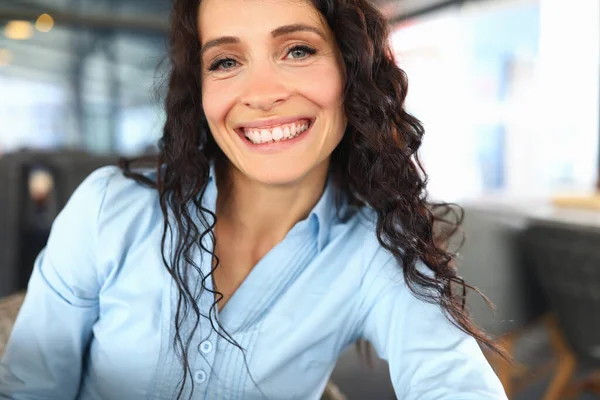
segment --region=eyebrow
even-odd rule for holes
[[[309,25],[301,24],[293,24],[289,25],[285,25],[277,28],[271,32],[271,37],[276,38],[285,35],[297,32],[311,32],[316,34],[326,41],[326,38],[323,32],[317,28]],[[227,44],[236,44],[240,43],[240,38],[233,36],[224,36],[209,41],[204,44],[201,49],[201,55],[203,54],[211,48]]]

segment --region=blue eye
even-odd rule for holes
[[[317,50],[311,47],[304,45],[298,45],[293,47],[289,50],[287,54],[289,59],[298,60],[302,60],[308,57],[308,56],[316,54]],[[226,71],[230,70],[234,68],[238,65],[237,61],[231,58],[222,58],[214,61],[209,67],[209,71],[214,71],[218,70],[222,71]]]
[[[210,65],[209,70],[209,71],[213,71],[218,69],[227,70],[232,68],[236,66],[237,64],[238,63],[234,60],[230,58],[223,58],[225,59],[220,59],[216,60]]]
[[[293,56],[290,58],[295,59],[303,59],[309,56],[309,55],[313,55],[316,54],[316,49],[313,48],[305,45],[298,45],[296,46],[295,46],[289,50],[288,55],[289,55]]]

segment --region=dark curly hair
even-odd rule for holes
[[[422,142],[424,128],[418,120],[406,112],[404,106],[408,85],[406,74],[398,67],[388,41],[388,23],[376,7],[366,0],[311,0],[313,5],[324,18],[333,32],[345,65],[344,107],[348,122],[342,141],[332,153],[330,171],[339,193],[345,197],[356,213],[363,207],[371,207],[377,214],[376,234],[381,245],[395,256],[410,290],[422,300],[438,304],[453,323],[486,347],[508,359],[503,350],[474,325],[465,308],[466,289],[475,290],[459,277],[453,263],[454,255],[447,250],[447,239],[455,233],[462,219],[462,211],[448,204],[432,204],[428,202],[426,188],[427,176],[419,160],[417,152]],[[122,165],[125,175],[157,188],[164,217],[164,227],[162,247],[163,261],[179,290],[178,307],[175,319],[176,333],[174,347],[182,362],[184,371],[178,397],[182,394],[190,373],[187,357],[191,337],[182,337],[180,330],[185,319],[193,318],[195,332],[202,316],[197,304],[209,275],[204,275],[192,256],[201,248],[203,254],[215,257],[217,269],[218,260],[212,250],[203,244],[207,234],[214,246],[215,214],[202,206],[201,201],[208,182],[211,161],[224,156],[213,139],[201,106],[201,63],[197,21],[200,0],[174,0],[171,19],[168,85],[165,103],[166,121],[157,160],[157,181],[153,182],[130,169],[130,161],[123,160]],[[177,242],[169,260],[165,254],[165,245],[169,232],[176,231]],[[197,289],[187,285],[190,274],[199,274],[202,285]],[[415,267],[420,259],[434,274],[424,274]],[[214,292],[216,299],[211,308],[212,314],[222,294]],[[226,339],[237,346],[229,334],[223,333]],[[201,226],[194,223],[197,217]]]

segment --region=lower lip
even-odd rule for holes
[[[297,136],[291,139],[283,140],[277,142],[273,142],[256,144],[252,143],[245,135],[243,132],[238,132],[238,134],[241,138],[244,143],[254,151],[266,153],[271,153],[281,151],[289,148],[293,146],[305,138],[312,129],[315,121],[314,120],[310,122],[309,128]]]

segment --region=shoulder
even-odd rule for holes
[[[109,223],[122,223],[129,219],[128,216],[133,216],[143,210],[149,211],[149,205],[158,200],[156,189],[148,188],[125,176],[119,167],[113,166],[106,166],[95,171],[91,174],[79,185],[58,217],[56,221],[67,219],[71,220],[69,225],[77,226],[79,221],[85,220],[88,229],[94,225],[99,231]],[[154,173],[150,171],[139,171],[151,179]]]
[[[113,166],[109,166],[97,170],[88,177],[88,180],[93,181],[97,179],[104,179],[105,191],[104,203],[109,202],[105,205],[114,205],[114,203],[131,203],[138,204],[141,202],[156,200],[158,198],[156,189],[145,186],[133,179],[125,176],[123,172],[119,167]],[[154,170],[147,169],[143,170],[134,171],[154,181],[156,177],[156,173]],[[85,182],[81,185],[85,187]]]
[[[106,167],[96,171],[87,179],[93,180],[95,176],[106,177],[104,197],[101,209],[101,218],[105,223],[117,217],[138,216],[141,214],[150,212],[159,200],[158,191],[154,188],[147,187],[133,179],[125,176],[121,169],[117,167]],[[157,178],[155,170],[139,170],[135,172],[140,174],[153,181]]]
[[[124,175],[121,169],[117,167],[106,167],[92,173],[88,179],[80,186],[83,191],[89,190],[90,194],[97,197],[100,202],[100,207],[92,212],[97,212],[96,225],[98,240],[99,261],[103,260],[118,259],[132,249],[147,246],[154,247],[159,245],[156,238],[163,226],[163,217],[157,189],[143,185],[135,180]],[[156,172],[152,170],[136,170],[135,172],[140,174],[152,181],[156,181]],[[96,186],[96,190],[103,188],[102,192],[95,191],[89,186]]]
[[[116,175],[118,172],[118,168],[114,166],[106,166],[95,171],[84,179],[71,196],[65,208],[62,213],[71,209],[75,206],[82,206],[87,205],[87,208],[95,208],[100,209],[104,200],[108,184]]]
[[[403,255],[405,248],[395,248],[394,254],[383,246],[378,235],[378,217],[376,211],[368,207],[364,207],[361,211],[355,214],[351,219],[355,220],[353,229],[357,235],[361,238],[362,246],[362,253],[364,257],[363,264],[363,273],[378,273],[397,281],[404,279],[397,274],[402,271],[402,262],[397,255]],[[416,259],[416,267],[419,272],[432,277],[432,272],[425,264],[422,259]],[[399,235],[405,235],[406,233],[400,225],[392,234]],[[381,241],[386,241],[386,237],[381,237]]]
[[[121,169],[116,166],[105,166],[94,171],[81,183],[72,195],[68,204],[71,205],[75,202],[84,202],[90,205],[94,205],[100,208],[104,208],[105,202],[116,202],[129,200],[142,197],[148,197],[154,190],[148,188],[125,176]],[[136,171],[151,179],[155,176],[155,172],[150,170]]]
[[[378,217],[376,211],[366,206],[353,212],[351,216],[339,222],[332,227],[332,234],[331,247],[329,251],[339,267],[336,273],[342,276],[342,280],[353,287],[353,298],[364,305],[370,304],[375,298],[385,290],[393,289],[397,293],[404,292],[405,288],[401,261],[396,258],[393,253],[388,250],[380,243],[377,232]]]
[[[404,249],[399,247],[393,252],[385,248],[379,240],[377,227],[378,221],[376,211],[366,207],[352,217],[352,232],[358,239],[361,262],[359,263],[360,273],[359,285],[360,289],[359,293],[363,303],[371,304],[384,295],[400,296],[408,300],[415,296],[410,289],[405,279],[402,256]],[[415,266],[418,272],[429,277],[433,277],[434,273],[424,262],[421,258],[417,258]],[[402,234],[402,228],[398,227],[397,234]],[[383,242],[387,239],[382,237]]]
[[[110,273],[114,263],[106,262],[118,254],[124,254],[136,240],[142,240],[148,232],[161,224],[156,224],[156,215],[160,215],[156,191],[145,187],[124,176],[119,167],[109,166],[98,169],[91,174],[79,185],[53,223],[48,243],[38,262],[40,271],[48,282],[58,293],[73,293],[78,297],[93,297],[104,280]]]
[[[394,272],[393,276],[397,275],[396,272],[401,271],[400,265],[392,253],[383,247],[379,240],[377,232],[377,227],[378,219],[376,211],[368,207],[363,207],[354,214],[346,223],[351,226],[351,235],[355,237],[359,247],[360,256],[362,260],[360,264],[361,268],[362,282],[365,277],[369,273]]]
[[[89,232],[93,226],[96,226],[98,219],[106,197],[107,188],[109,183],[117,173],[117,167],[107,166],[99,169],[90,174],[77,188],[70,197],[67,203],[55,220],[53,226],[53,231],[55,234],[58,229],[60,233],[75,232],[79,227]]]

